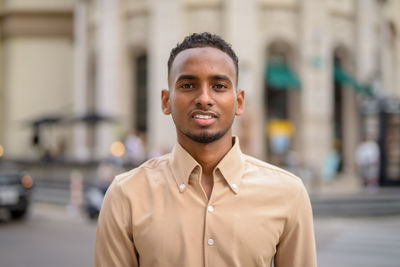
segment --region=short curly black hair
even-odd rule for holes
[[[194,33],[188,36],[186,36],[182,42],[177,44],[177,46],[171,50],[170,55],[168,61],[168,77],[169,77],[172,64],[177,55],[181,52],[187,49],[193,48],[210,47],[216,48],[224,52],[231,57],[234,63],[236,71],[236,81],[238,81],[238,70],[239,72],[238,64],[239,60],[232,48],[231,45],[224,40],[220,36],[207,32],[201,33]]]

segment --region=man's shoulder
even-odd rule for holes
[[[133,169],[126,172],[120,174],[115,177],[114,182],[120,185],[123,185],[135,181],[140,181],[141,179],[145,179],[149,178],[152,174],[164,171],[168,168],[169,160],[169,154],[165,154],[165,155],[147,160],[139,166]]]
[[[299,198],[300,197],[307,199],[308,195],[307,191],[301,178],[292,173],[272,164],[263,161],[248,155],[243,156],[245,166],[245,170],[243,178],[247,184],[251,184],[265,192],[264,189],[267,190],[269,195],[282,201],[281,204],[285,203],[290,206],[295,205]]]
[[[302,180],[294,174],[279,167],[261,160],[249,155],[243,154],[243,157],[246,168],[249,172],[257,172],[259,176],[260,176],[269,180],[278,180],[280,183],[285,182],[292,184],[302,185]]]

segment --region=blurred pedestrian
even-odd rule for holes
[[[360,177],[361,177],[363,185],[367,187],[370,191],[375,192],[378,187],[379,176],[380,162],[380,150],[378,145],[376,141],[371,138],[365,137],[361,143],[358,146],[356,150],[356,161],[358,168]]]
[[[123,171],[122,163],[115,157],[110,156],[105,160],[101,161],[99,165],[98,164],[96,180],[95,182],[98,187],[101,188],[102,192],[105,193],[113,180],[115,177],[117,175]]]
[[[290,149],[291,145],[292,138],[294,133],[294,127],[292,123],[288,120],[284,119],[271,119],[266,127],[266,131],[269,138],[269,145],[271,153],[271,160],[273,160],[273,163],[279,166],[285,163],[287,155]]]
[[[340,140],[339,140],[335,138],[332,145],[331,149],[328,154],[325,158],[321,176],[324,181],[330,181],[334,180],[337,175],[339,171],[341,161],[340,152],[339,154],[340,148]]]
[[[130,132],[125,139],[125,145],[127,152],[128,160],[136,166],[137,166],[141,163],[146,159],[146,153],[144,141],[142,136],[144,136],[139,132]]]
[[[184,266],[196,267],[201,266],[270,266],[273,261],[275,267],[315,267],[316,261],[311,205],[304,186],[299,178],[276,167],[241,153],[238,138],[233,136],[231,127],[235,117],[244,112],[244,91],[237,88],[238,60],[230,45],[216,35],[204,33],[188,36],[171,51],[168,67],[169,90],[162,90],[162,112],[172,116],[176,128],[177,142],[172,153],[152,159],[135,169],[116,177],[106,194],[98,221],[95,251],[95,266],[140,266],[144,267],[157,266],[169,267]]]

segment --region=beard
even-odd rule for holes
[[[204,144],[208,144],[218,140],[224,136],[231,128],[234,121],[233,117],[232,120],[228,126],[229,127],[227,127],[221,131],[214,133],[204,132],[196,135],[188,131],[184,131],[180,129],[179,130],[180,132],[189,138],[193,141]]]
[[[199,143],[206,144],[211,143],[215,141],[220,139],[223,135],[224,136],[229,129],[226,129],[226,130],[215,133],[202,133],[198,135],[195,135],[188,132],[182,132],[183,134],[192,140]]]
[[[198,142],[196,143],[208,144],[218,140],[224,136],[231,128],[233,124],[235,116],[236,104],[235,105],[232,113],[232,117],[230,122],[228,126],[224,129],[220,131],[213,133],[207,132],[207,130],[201,133],[197,134],[191,133],[190,130],[184,130],[180,128],[175,120],[174,111],[175,111],[171,106],[171,114],[177,130],[187,137],[193,141]]]

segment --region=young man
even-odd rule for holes
[[[162,90],[162,110],[167,115],[171,114],[176,127],[177,141],[172,153],[148,161],[130,172],[117,176],[107,192],[99,218],[95,249],[95,267],[125,266],[202,267],[235,267],[270,266],[273,260],[275,267],[316,267],[316,260],[311,207],[308,196],[300,179],[278,168],[241,153],[238,138],[233,136],[231,127],[235,116],[242,115],[244,108],[244,91],[237,89],[238,69],[238,59],[230,46],[218,36],[207,33],[190,35],[171,51],[168,67],[168,78],[169,90]]]

